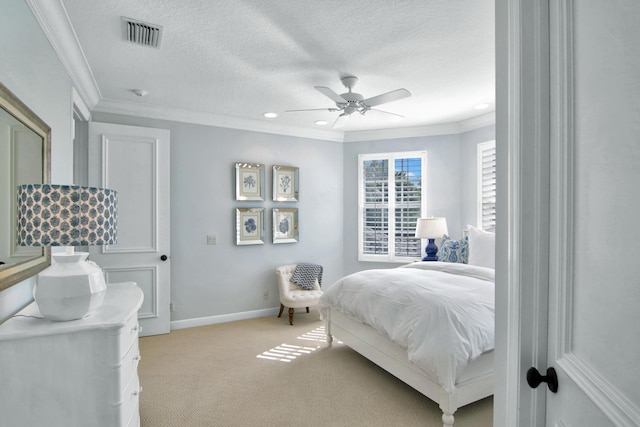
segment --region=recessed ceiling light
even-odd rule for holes
[[[315,124],[323,126],[321,125],[327,125],[328,122],[325,120],[318,120],[314,122],[316,123]]]
[[[474,106],[475,109],[480,110],[485,109],[489,107],[489,104],[485,103],[481,104],[478,104]]]
[[[266,118],[274,118],[278,116],[276,113],[270,112],[266,112],[262,115]]]

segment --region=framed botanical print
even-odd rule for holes
[[[236,180],[236,200],[241,201],[265,201],[265,188],[264,183],[265,169],[263,164],[253,163],[244,163],[238,162],[235,164]]]
[[[249,245],[264,244],[264,208],[236,208],[236,245]]]
[[[273,168],[273,201],[298,201],[299,195],[299,168],[297,167],[275,165]]]
[[[273,223],[273,244],[288,243],[294,243],[298,242],[298,208],[273,208],[272,225]]]

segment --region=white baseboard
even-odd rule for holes
[[[276,316],[280,307],[276,307],[272,308],[266,309],[221,315],[173,321],[170,322],[170,326],[171,330],[181,329],[229,322],[249,319],[269,316],[272,315]]]

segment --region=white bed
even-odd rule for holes
[[[363,271],[344,277],[325,290],[319,304],[320,313],[325,322],[328,343],[338,339],[437,403],[443,412],[442,419],[444,427],[453,427],[455,412],[458,408],[493,394],[494,268],[439,262],[417,262],[397,268]]]

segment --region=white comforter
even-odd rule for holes
[[[397,344],[407,349],[409,360],[436,377],[441,386],[448,392],[454,391],[456,378],[467,364],[494,347],[494,269],[454,263],[430,262],[417,262],[393,269],[366,270],[344,277],[326,289],[319,303],[320,314],[325,318],[329,307],[335,308],[384,334]]]

